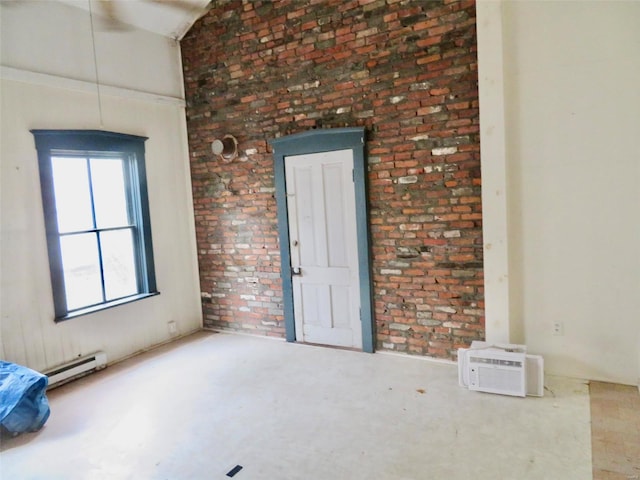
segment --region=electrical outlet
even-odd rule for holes
[[[177,326],[175,321],[171,321],[167,323],[169,324],[168,325],[169,332],[172,336],[173,335],[177,334]]]
[[[561,336],[564,334],[564,330],[563,325],[561,322],[554,322],[552,325],[552,334],[556,336]]]

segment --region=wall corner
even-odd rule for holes
[[[478,0],[476,7],[477,21],[480,121],[483,224],[484,271],[485,291],[485,319],[486,341],[497,343],[506,343],[522,340],[512,338],[510,319],[508,232],[506,147],[505,136],[505,103],[503,53],[503,21],[502,12],[503,2],[499,0]]]

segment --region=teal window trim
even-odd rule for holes
[[[146,176],[144,143],[148,138],[112,132],[89,130],[30,130],[34,136],[38,157],[41,190],[51,278],[55,320],[57,322],[74,318],[153,296],[158,294],[155,274]],[[57,218],[52,166],[52,157],[64,155],[81,156],[112,156],[119,155],[125,163],[125,183],[132,224],[126,227],[133,231],[137,290],[135,294],[90,305],[72,310],[68,309],[66,296],[60,239],[63,234],[59,231]]]

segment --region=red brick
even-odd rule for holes
[[[234,1],[214,3],[209,13],[197,22],[181,42],[184,68],[188,130],[201,289],[213,295],[202,302],[205,326],[282,337],[284,333],[279,253],[271,151],[267,139],[320,127],[364,126],[367,130],[367,154],[370,159],[369,192],[377,346],[392,345],[394,350],[415,354],[454,358],[456,349],[484,336],[480,157],[474,1],[420,2],[361,0],[319,0],[311,2],[274,2],[272,9],[258,15],[259,3]],[[247,162],[222,163],[211,157],[210,141],[231,132],[238,138],[241,150],[255,149]],[[420,325],[421,312],[429,312],[444,325],[435,327]],[[432,155],[433,150],[456,146],[456,152],[449,155]],[[389,330],[390,323],[409,325],[410,331]],[[397,180],[411,174],[418,178],[413,184]],[[386,269],[402,271],[401,275],[380,275]],[[435,307],[451,307],[456,313],[433,311]],[[249,297],[261,305],[248,307]]]

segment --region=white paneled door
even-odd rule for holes
[[[362,334],[360,316],[360,303],[355,198],[353,176],[353,150],[340,150],[326,152],[291,156],[285,157],[285,166],[294,305],[296,341],[347,347],[362,348]]]

